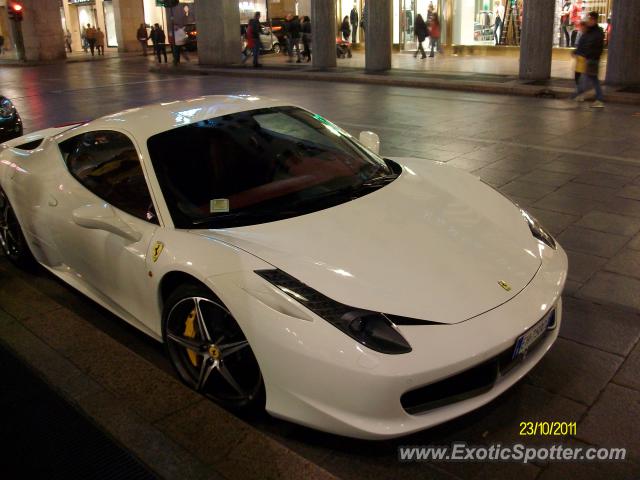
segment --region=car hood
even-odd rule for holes
[[[231,244],[260,258],[335,300],[354,307],[443,323],[457,323],[481,314],[511,299],[527,285],[541,266],[541,252],[518,208],[511,202],[475,177],[460,170],[424,160],[396,159],[403,167],[403,173],[392,183],[367,195],[331,208],[285,220],[239,228],[200,231],[196,233]],[[507,282],[506,290],[499,282]]]

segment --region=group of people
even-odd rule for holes
[[[136,33],[136,37],[141,46],[142,56],[148,56],[148,43],[151,39],[153,53],[156,57],[159,64],[164,58],[164,63],[168,63],[166,47],[167,47],[167,40],[165,32],[157,22],[148,30],[146,25],[141,23]],[[178,65],[183,57],[186,61],[191,61],[186,48],[188,36],[183,25],[174,27],[174,43],[172,53],[174,64]]]
[[[414,23],[414,33],[419,43],[413,58],[416,58],[420,52],[422,60],[427,57],[423,44],[428,37],[430,41],[430,52],[429,57],[434,58],[436,49],[439,53],[441,51],[440,42],[441,29],[438,14],[434,11],[429,13],[429,18],[428,23],[424,19],[421,14],[418,14]]]
[[[95,56],[95,52],[97,51],[98,55],[104,55],[105,39],[105,35],[98,25],[97,29],[90,24],[88,24],[83,27],[80,34],[82,47],[83,51],[87,54],[90,50],[91,56]],[[65,38],[65,44],[68,51],[72,52],[71,41],[71,33],[66,29]]]

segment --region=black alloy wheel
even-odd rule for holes
[[[264,409],[265,399],[264,383],[257,360],[244,334],[227,308],[212,292],[203,286],[195,285],[182,285],[171,294],[166,302],[163,314],[163,336],[170,359],[182,381],[192,388],[227,408],[236,411],[259,411]]]

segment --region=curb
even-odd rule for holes
[[[11,267],[0,266],[0,341],[70,404],[160,477],[168,480],[241,478],[246,479],[268,479],[301,478],[313,480],[329,480],[335,477],[198,394],[69,310],[54,301],[11,273]]]
[[[574,92],[573,88],[562,87],[531,85],[515,80],[508,80],[502,83],[494,83],[478,81],[455,80],[436,78],[430,78],[426,75],[420,78],[360,73],[352,73],[336,71],[293,71],[276,68],[269,68],[258,70],[247,68],[219,68],[192,66],[168,67],[150,66],[149,72],[171,75],[209,75],[279,79],[292,79],[392,86],[447,90],[531,97],[565,99],[569,98]],[[605,93],[605,101],[609,102],[627,104],[640,104],[640,95],[615,92]]]

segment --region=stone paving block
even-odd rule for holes
[[[508,157],[497,161],[491,164],[491,169],[503,170],[516,173],[523,174],[530,172],[536,168],[535,162],[529,160],[521,159],[513,159]]]
[[[627,216],[631,216],[640,218],[640,201],[616,196],[610,196],[612,197],[607,197],[600,200],[602,202],[604,210],[613,213]]]
[[[586,282],[595,272],[599,271],[606,262],[605,258],[574,251],[566,250],[569,260],[569,269],[568,278],[575,281],[582,283]]]
[[[535,206],[545,209],[573,215],[581,216],[593,210],[603,209],[603,203],[597,200],[577,197],[560,193],[557,191],[552,193],[535,203]]]
[[[531,214],[547,229],[555,236],[559,235],[563,231],[570,225],[574,223],[579,217],[575,215],[571,215],[535,207],[530,207],[526,210]]]
[[[630,182],[628,176],[617,175],[613,175],[600,172],[589,171],[581,174],[573,179],[574,182],[598,186],[616,188],[621,188]]]
[[[568,279],[565,284],[565,288],[563,294],[563,295],[568,296],[575,296],[580,289],[584,286],[584,284],[570,279]]]
[[[440,146],[440,149],[450,152],[461,154],[472,152],[478,149],[478,143],[471,143],[463,141],[457,141]]]
[[[562,157],[542,163],[538,166],[541,170],[574,175],[578,175],[584,172],[589,168],[579,162],[562,160]]]
[[[606,187],[596,186],[573,182],[566,184],[558,189],[557,193],[563,195],[568,195],[590,199],[603,199],[616,194],[617,189]]]
[[[628,248],[636,250],[640,250],[640,234],[636,235],[626,246]]]
[[[472,171],[477,170],[491,163],[484,160],[480,160],[471,158],[461,157],[457,157],[447,162],[447,165],[452,166],[468,171]]]
[[[586,461],[550,462],[543,470],[537,480],[568,480],[572,479],[581,480],[623,480],[635,479],[640,478],[640,465],[634,461],[626,460],[621,460],[617,461]],[[575,440],[568,442],[568,446],[582,448],[584,453],[589,448],[593,448],[593,446],[579,441]]]
[[[460,158],[475,160],[486,162],[486,164],[489,164],[507,157],[507,153],[500,153],[493,151],[489,151],[483,148],[479,148],[471,152],[463,154]]]
[[[291,478],[315,480],[329,480],[337,478],[273,440],[263,435],[248,435],[217,463],[215,468],[228,478],[257,479],[261,480]],[[255,459],[263,460],[257,463]]]
[[[20,280],[3,270],[0,270],[0,304],[1,308],[15,318],[20,319],[33,315],[49,312],[59,308],[61,306]],[[25,299],[30,299],[26,303]]]
[[[629,185],[618,192],[618,196],[635,200],[640,200],[640,186],[630,185]]]
[[[617,175],[627,176],[630,180],[640,175],[640,167],[634,165],[630,163],[624,162],[612,162],[607,161],[603,162],[599,162],[594,165],[593,170],[599,172]]]
[[[605,266],[605,270],[624,275],[640,279],[640,250],[625,249],[611,259]],[[640,292],[637,293],[640,297]]]
[[[582,253],[609,258],[613,256],[629,241],[629,237],[615,234],[596,231],[571,225],[557,238],[564,248]]]
[[[523,182],[519,178],[500,187],[500,191],[508,195],[512,194],[521,197],[530,199],[533,201],[539,200],[550,193],[557,189],[556,187],[537,183]]]
[[[640,460],[640,435],[638,435],[638,420],[640,416],[640,392],[629,388],[620,386],[612,383],[608,385],[596,403],[589,411],[586,416],[577,426],[577,438],[593,445],[609,447],[623,447],[628,449],[628,457],[636,461]]]
[[[177,379],[167,374],[105,334],[95,329],[67,309],[61,309],[41,316],[25,319],[24,323],[96,382],[119,396],[123,401],[140,414],[151,421],[164,417],[176,410],[200,401],[202,397],[187,388],[175,388],[181,385]],[[76,340],[82,338],[81,343]]]
[[[640,343],[637,343],[631,354],[627,357],[622,366],[614,378],[614,382],[620,385],[640,391]]]
[[[640,280],[608,272],[599,272],[578,291],[577,295],[581,298],[591,299],[606,304],[613,305],[636,311],[640,311],[640,284]]]
[[[424,158],[437,161],[446,162],[455,158],[459,156],[460,153],[431,148],[432,149],[428,149],[420,150],[420,158]]]
[[[611,379],[623,361],[623,357],[602,351],[567,340],[559,338],[551,349],[541,361],[530,373],[527,378],[529,382],[553,393],[559,394],[586,405],[592,405],[600,393]]]
[[[604,232],[627,236],[632,236],[640,231],[640,218],[630,217],[606,212],[592,211],[581,218],[575,225],[578,226]]]
[[[575,175],[568,173],[562,173],[539,169],[531,172],[520,177],[518,180],[528,182],[536,183],[558,187],[563,185],[575,178]]]
[[[107,392],[102,392],[97,394],[84,396],[78,400],[78,404],[87,414],[120,443],[125,445],[130,451],[148,465],[152,465],[154,470],[161,478],[181,480],[186,478],[193,479],[222,479],[224,478],[182,446],[178,445],[176,441],[122,406],[120,402]]]
[[[560,336],[580,343],[623,356],[628,355],[640,337],[640,315],[635,313],[602,306],[592,302],[564,296],[563,303],[563,318],[560,332]]]
[[[157,428],[205,463],[214,464],[222,460],[249,435],[261,435],[257,431],[253,431],[249,426],[209,400],[203,398],[199,403],[192,405],[188,408],[177,411],[155,423]],[[207,441],[203,442],[204,437]]]
[[[480,176],[481,179],[494,187],[498,188],[503,185],[518,177],[520,173],[509,171],[495,169],[491,167],[485,167],[478,170],[473,171],[474,175]]]

